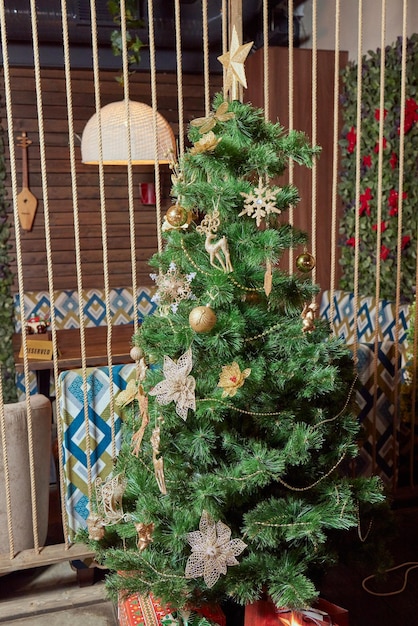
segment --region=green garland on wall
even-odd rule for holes
[[[343,272],[339,287],[352,292],[354,285],[354,264],[355,246],[359,248],[359,290],[362,295],[369,295],[373,292],[376,278],[376,253],[378,230],[378,180],[380,100],[380,75],[381,53],[380,48],[364,56],[362,62],[362,92],[360,158],[361,166],[360,199],[359,205],[360,221],[359,237],[355,236],[356,201],[355,192],[356,170],[356,153],[359,146],[356,124],[357,114],[357,64],[352,62],[342,72],[343,88],[341,100],[343,119],[341,146],[341,170],[339,192],[345,211],[340,222],[341,263]],[[401,109],[401,76],[402,38],[398,38],[394,44],[385,48],[384,120],[382,150],[382,194],[380,268],[380,294],[383,299],[395,300],[398,239],[400,125]],[[401,262],[401,297],[404,302],[412,301],[415,283],[416,245],[418,222],[418,189],[416,182],[418,171],[418,35],[414,34],[407,41],[407,57],[404,144],[404,173],[403,184]]]
[[[13,276],[10,266],[10,245],[9,241],[10,233],[10,224],[8,220],[9,205],[6,199],[6,191],[5,187],[6,171],[4,149],[4,130],[0,125],[0,357],[3,391],[3,398],[5,402],[16,402],[17,394],[15,380],[15,374],[12,339],[14,328],[14,308],[12,292]]]

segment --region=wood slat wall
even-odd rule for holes
[[[316,233],[316,281],[324,291],[330,287],[331,258],[333,150],[333,113],[335,52],[330,50],[317,50],[317,144],[321,146],[321,153],[317,162]],[[293,89],[294,93],[293,120],[294,129],[305,132],[312,139],[312,51],[307,49],[294,49],[294,58]],[[289,124],[289,53],[287,48],[272,46],[269,50],[269,86],[270,120],[279,121],[286,130]],[[294,183],[298,190],[301,199],[294,211],[294,225],[312,236],[312,171],[295,163],[294,172]],[[263,50],[259,50],[248,58],[246,65],[248,89],[245,93],[245,98],[256,106],[263,108],[263,82],[264,78],[263,63]],[[348,52],[341,52],[339,58],[340,69],[348,63]],[[278,184],[288,184],[288,171]],[[287,267],[288,259],[286,254],[280,266]],[[336,269],[337,279],[339,274],[339,265]],[[295,255],[300,254],[303,250],[297,250]],[[308,251],[312,251],[312,240]]]
[[[54,288],[58,290],[71,290],[77,287],[75,252],[73,203],[70,168],[69,131],[67,117],[67,100],[64,69],[41,69],[42,110],[45,139],[48,201]],[[28,151],[29,188],[38,199],[38,207],[32,232],[20,230],[25,291],[48,290],[44,204],[42,185],[39,140],[39,130],[34,70],[29,68],[11,68],[11,95],[14,135],[14,141],[24,130],[32,142]],[[83,288],[104,288],[103,248],[98,166],[81,164],[80,139],[84,126],[95,111],[93,73],[88,70],[76,70],[71,73],[72,108],[76,138],[76,178],[80,231]],[[132,285],[129,228],[127,167],[107,166],[104,173],[105,185],[109,288],[128,287]],[[155,208],[141,205],[139,183],[155,181],[153,167],[133,166],[138,285],[151,285],[147,261],[157,248]],[[175,74],[157,74],[157,98],[159,111],[170,123],[176,136],[178,132],[177,78]],[[194,117],[204,115],[204,85],[202,76],[185,74],[183,78],[184,120],[186,124]],[[16,146],[16,163],[10,162],[5,103],[5,89],[3,73],[0,88],[0,117],[5,133],[7,177],[6,181],[12,221],[12,196],[10,172],[12,167],[16,168],[19,192],[22,184],[22,149]],[[101,105],[123,99],[123,92],[112,71],[100,73]],[[150,73],[138,73],[132,76],[130,84],[130,98],[151,105]],[[161,166],[162,204],[163,212],[170,204],[170,172],[168,166]],[[12,268],[16,274],[16,257],[15,226],[13,226],[11,242]],[[211,76],[211,95],[221,90],[222,76]]]

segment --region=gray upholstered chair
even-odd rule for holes
[[[34,547],[29,451],[28,438],[28,420],[26,401],[4,405],[7,462],[9,473],[9,482],[14,553]],[[49,490],[51,459],[51,431],[52,413],[50,401],[44,395],[36,394],[30,398],[32,421],[34,469],[36,496],[38,537],[39,545],[43,545],[46,539],[48,526]],[[4,444],[0,433],[0,554],[5,555],[9,554],[10,550],[7,509],[5,463],[3,451]]]

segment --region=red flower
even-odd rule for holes
[[[369,202],[373,197],[371,193],[371,188],[368,187],[363,194],[360,195],[360,205],[359,212],[361,216],[365,212],[369,217],[370,215],[370,207]]]
[[[391,189],[389,193],[388,202],[390,208],[389,213],[390,216],[396,216],[398,213],[398,193],[395,189]],[[407,193],[403,192],[402,196],[403,200],[407,198]]]
[[[383,245],[382,244],[381,249],[380,257],[382,260],[386,260],[390,252],[390,249]]]
[[[352,126],[346,137],[348,141],[348,145],[347,150],[350,154],[354,151],[356,144],[357,135],[356,134],[355,128],[356,127]]]
[[[354,248],[357,244],[355,237],[351,237],[346,241],[346,245],[350,246]]]
[[[396,168],[398,159],[396,153],[392,152],[391,158],[390,158],[389,162],[391,166],[392,169],[394,169]]]
[[[411,240],[411,237],[408,235],[406,235],[402,237],[401,245],[401,249],[403,249],[409,245]]]
[[[387,225],[385,221],[382,221],[380,224],[380,229],[382,233],[387,229]],[[376,231],[378,230],[378,224],[374,224],[372,227],[373,230]]]
[[[387,141],[385,137],[383,137],[382,144],[383,150],[386,149],[387,145]],[[374,148],[374,152],[377,153],[379,152],[380,145],[379,142],[377,142]]]
[[[368,155],[363,157],[363,165],[366,167],[371,167],[372,165],[372,159],[371,155]]]
[[[380,119],[380,109],[375,109],[374,116],[377,121],[381,120]],[[386,117],[388,112],[387,109],[384,109],[384,120]]]
[[[418,120],[418,105],[413,98],[406,99],[405,108],[404,133],[405,134],[409,132],[413,126]],[[400,134],[400,128],[398,128],[398,134]]]

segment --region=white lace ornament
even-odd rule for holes
[[[164,358],[163,371],[165,379],[158,383],[148,394],[155,397],[158,403],[164,406],[173,401],[176,405],[176,412],[183,420],[187,420],[187,413],[189,408],[194,411],[196,410],[195,391],[195,386],[196,382],[193,376],[189,375],[192,368],[192,352],[190,347],[185,354],[179,357],[177,363],[165,354]]]
[[[185,573],[185,578],[195,578],[203,576],[206,585],[209,589],[217,582],[221,574],[225,575],[227,572],[227,567],[239,564],[236,558],[247,546],[241,539],[236,539],[230,540],[231,535],[231,531],[229,527],[220,521],[215,523],[211,516],[205,511],[203,511],[199,526],[200,530],[188,533],[187,539],[192,548],[192,553],[188,559],[186,566]]]
[[[176,313],[179,304],[182,300],[195,299],[195,297],[191,290],[191,282],[196,274],[195,272],[185,275],[181,274],[177,269],[176,264],[172,261],[166,274],[150,274],[150,276],[156,283],[158,290],[151,300],[161,307],[166,307],[171,308],[172,312]]]

